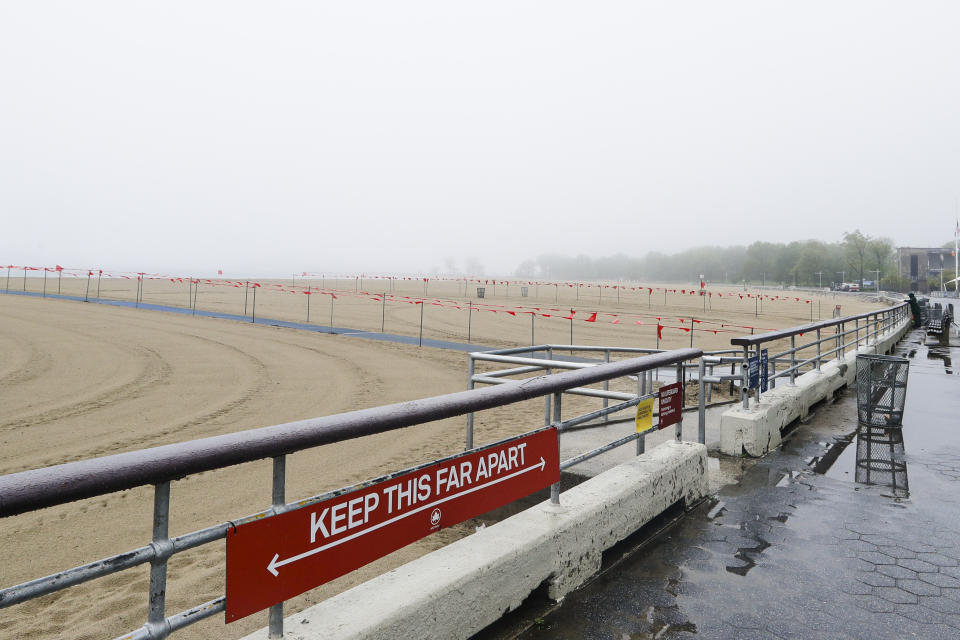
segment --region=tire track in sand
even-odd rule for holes
[[[155,350],[148,347],[131,348],[127,347],[119,347],[124,350],[133,353],[135,357],[141,358],[144,364],[134,379],[109,389],[92,397],[61,407],[20,417],[14,420],[0,422],[0,433],[47,424],[62,419],[79,417],[99,409],[124,398],[138,395],[142,390],[170,379],[173,367]]]
[[[4,346],[5,359],[14,361],[13,366],[0,374],[0,385],[10,388],[19,385],[25,384],[40,378],[45,375],[52,369],[53,361],[51,354],[37,346],[35,341],[26,339],[19,335],[16,340],[11,340],[13,354]]]
[[[125,450],[143,448],[163,441],[178,433],[199,426],[203,426],[243,409],[246,405],[267,387],[270,380],[268,368],[262,360],[232,345],[199,335],[168,331],[167,333],[181,337],[187,337],[222,348],[240,355],[250,365],[254,372],[254,381],[244,386],[232,399],[221,403],[199,415],[167,427],[162,430],[126,439],[120,439],[76,453],[68,457],[59,459],[58,463],[67,462],[115,453]]]

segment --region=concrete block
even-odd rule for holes
[[[822,365],[820,372],[812,371],[797,377],[794,385],[778,378],[777,387],[762,394],[760,402],[751,401],[751,408],[745,409],[739,404],[724,412],[721,417],[720,450],[727,455],[745,455],[760,457],[781,444],[781,430],[795,420],[806,417],[811,407],[844,386],[855,383],[856,373],[856,358],[857,354],[889,353],[899,340],[910,328],[912,321],[908,320],[887,333],[881,335],[875,344],[862,347],[855,352],[850,352],[841,360],[832,360]]]
[[[679,500],[689,505],[707,495],[706,447],[696,443],[666,442],[637,458],[587,480],[562,494],[560,509],[545,502],[329,599],[286,620],[284,637],[291,640],[420,638],[431,639],[468,638],[518,606],[535,589],[547,580],[550,598],[559,599],[579,586],[599,570],[603,551],[622,540]],[[245,640],[267,640],[265,628],[249,636]]]

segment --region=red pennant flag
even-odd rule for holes
[[[596,322],[597,316],[597,312],[593,312],[591,316],[584,321],[586,322]]]
[[[218,269],[218,275],[223,275],[223,273],[222,269]]]
[[[662,339],[662,330],[663,326],[658,323],[657,326],[657,335],[658,339]]]
[[[62,266],[58,265],[55,266],[55,271],[60,272],[64,270],[64,269]]]

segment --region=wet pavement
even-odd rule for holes
[[[609,570],[550,610],[520,612],[512,628],[526,627],[520,638],[712,638],[883,639],[960,637],[960,377],[951,360],[960,357],[960,347],[925,347],[922,332],[912,332],[899,344],[898,353],[911,359],[902,437],[877,443],[861,434],[857,440],[856,390],[846,390],[830,404],[822,404],[811,419],[794,430],[780,451],[748,464],[738,483],[722,487],[714,500],[707,501],[639,547],[610,562]],[[888,485],[895,475],[875,465],[870,484],[857,483],[857,451],[866,452],[870,446],[885,452],[879,459],[897,463],[897,486]]]

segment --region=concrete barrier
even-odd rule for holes
[[[560,508],[545,502],[291,616],[285,622],[285,640],[422,638],[429,639],[468,638],[517,607],[536,588],[547,581],[549,597],[558,600],[599,571],[602,553],[680,500],[688,507],[708,493],[705,445],[671,441],[660,445],[641,456],[590,479],[563,493]],[[267,630],[262,629],[245,640],[267,640]]]
[[[821,370],[808,372],[796,377],[794,386],[779,378],[778,386],[762,394],[760,402],[751,401],[751,407],[747,409],[737,406],[722,413],[720,428],[721,433],[720,450],[727,455],[746,455],[760,457],[781,444],[781,430],[795,420],[806,417],[811,407],[829,396],[842,387],[855,382],[856,370],[855,361],[858,354],[888,353],[913,324],[909,318],[894,329],[879,336],[877,343],[861,347],[857,350],[849,353],[841,360],[833,359],[821,365]]]

